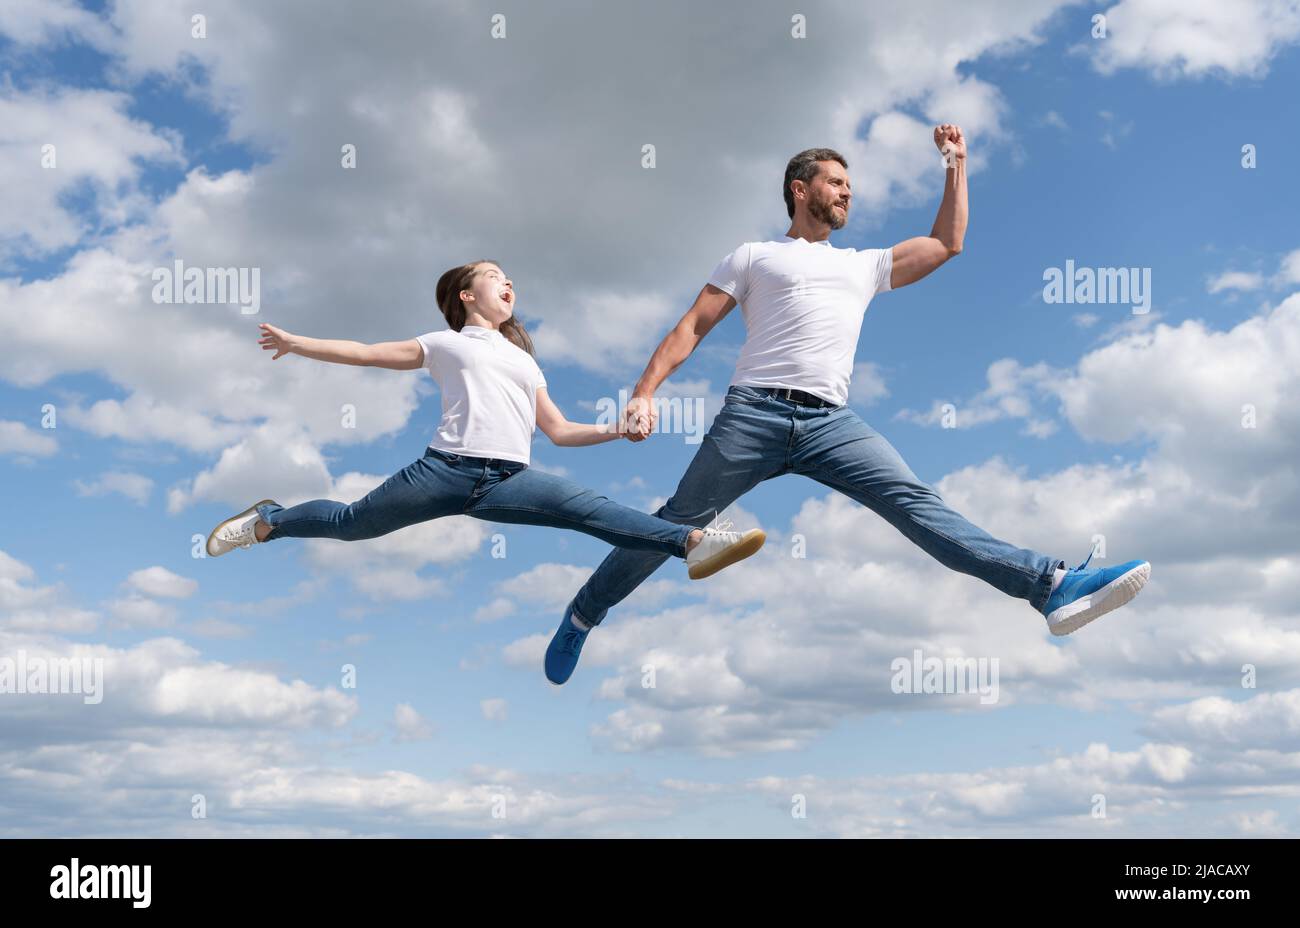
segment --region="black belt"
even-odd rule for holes
[[[825,400],[811,393],[791,388],[769,388],[752,386],[748,388],[777,398],[784,399],[797,404],[817,408],[829,408],[839,405]]]

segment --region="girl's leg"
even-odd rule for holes
[[[324,499],[312,500],[287,509],[274,504],[257,506],[258,515],[270,528],[263,541],[283,537],[315,538],[320,537],[349,541],[378,537],[416,523],[459,512],[473,486],[474,480],[436,456],[427,455],[399,471],[361,499],[349,504]]]
[[[489,521],[549,526],[574,530],[597,537],[615,546],[685,557],[688,539],[696,527],[673,523],[617,503],[598,493],[555,475],[526,468],[509,475],[471,503],[465,513]]]

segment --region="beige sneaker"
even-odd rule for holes
[[[692,579],[703,579],[731,565],[751,556],[761,549],[766,539],[765,532],[759,528],[740,533],[728,530],[732,524],[729,520],[717,526],[702,529],[704,538],[687,554],[688,575]]]
[[[256,543],[255,527],[259,519],[256,507],[264,505],[279,505],[268,499],[259,502],[239,514],[224,521],[217,526],[208,537],[206,544],[207,555],[216,557],[238,548],[247,548]]]

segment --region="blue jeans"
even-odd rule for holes
[[[997,540],[948,507],[933,488],[919,480],[888,441],[846,406],[819,408],[801,406],[745,386],[733,386],[674,494],[655,514],[670,521],[701,527],[758,483],[788,473],[802,474],[841,492],[874,511],[947,568],[979,578],[1011,596],[1024,599],[1040,611],[1048,599],[1058,559]],[[662,564],[664,557],[650,552],[614,551],[607,557],[573,599],[573,610],[586,623],[596,624]]]
[[[612,545],[633,548],[659,557],[656,566],[669,555],[684,557],[686,540],[694,527],[669,522],[617,503],[561,477],[537,471],[519,462],[456,455],[428,448],[424,456],[396,473],[360,500],[347,505],[330,500],[313,500],[288,508],[272,504],[257,506],[258,515],[272,528],[265,541],[282,537],[329,538],[350,541],[382,536],[407,526],[453,514],[463,514],[494,522],[548,526],[576,530],[599,538]]]

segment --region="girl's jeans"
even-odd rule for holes
[[[256,507],[261,519],[272,528],[265,541],[286,537],[331,538],[350,541],[381,536],[410,525],[457,513],[495,522],[550,526],[583,532],[615,545],[658,555],[684,557],[686,540],[695,527],[667,521],[614,502],[597,493],[558,476],[534,470],[519,462],[456,455],[429,448],[423,457],[399,471],[360,500],[347,505],[329,500],[313,500],[288,508],[272,504]]]

